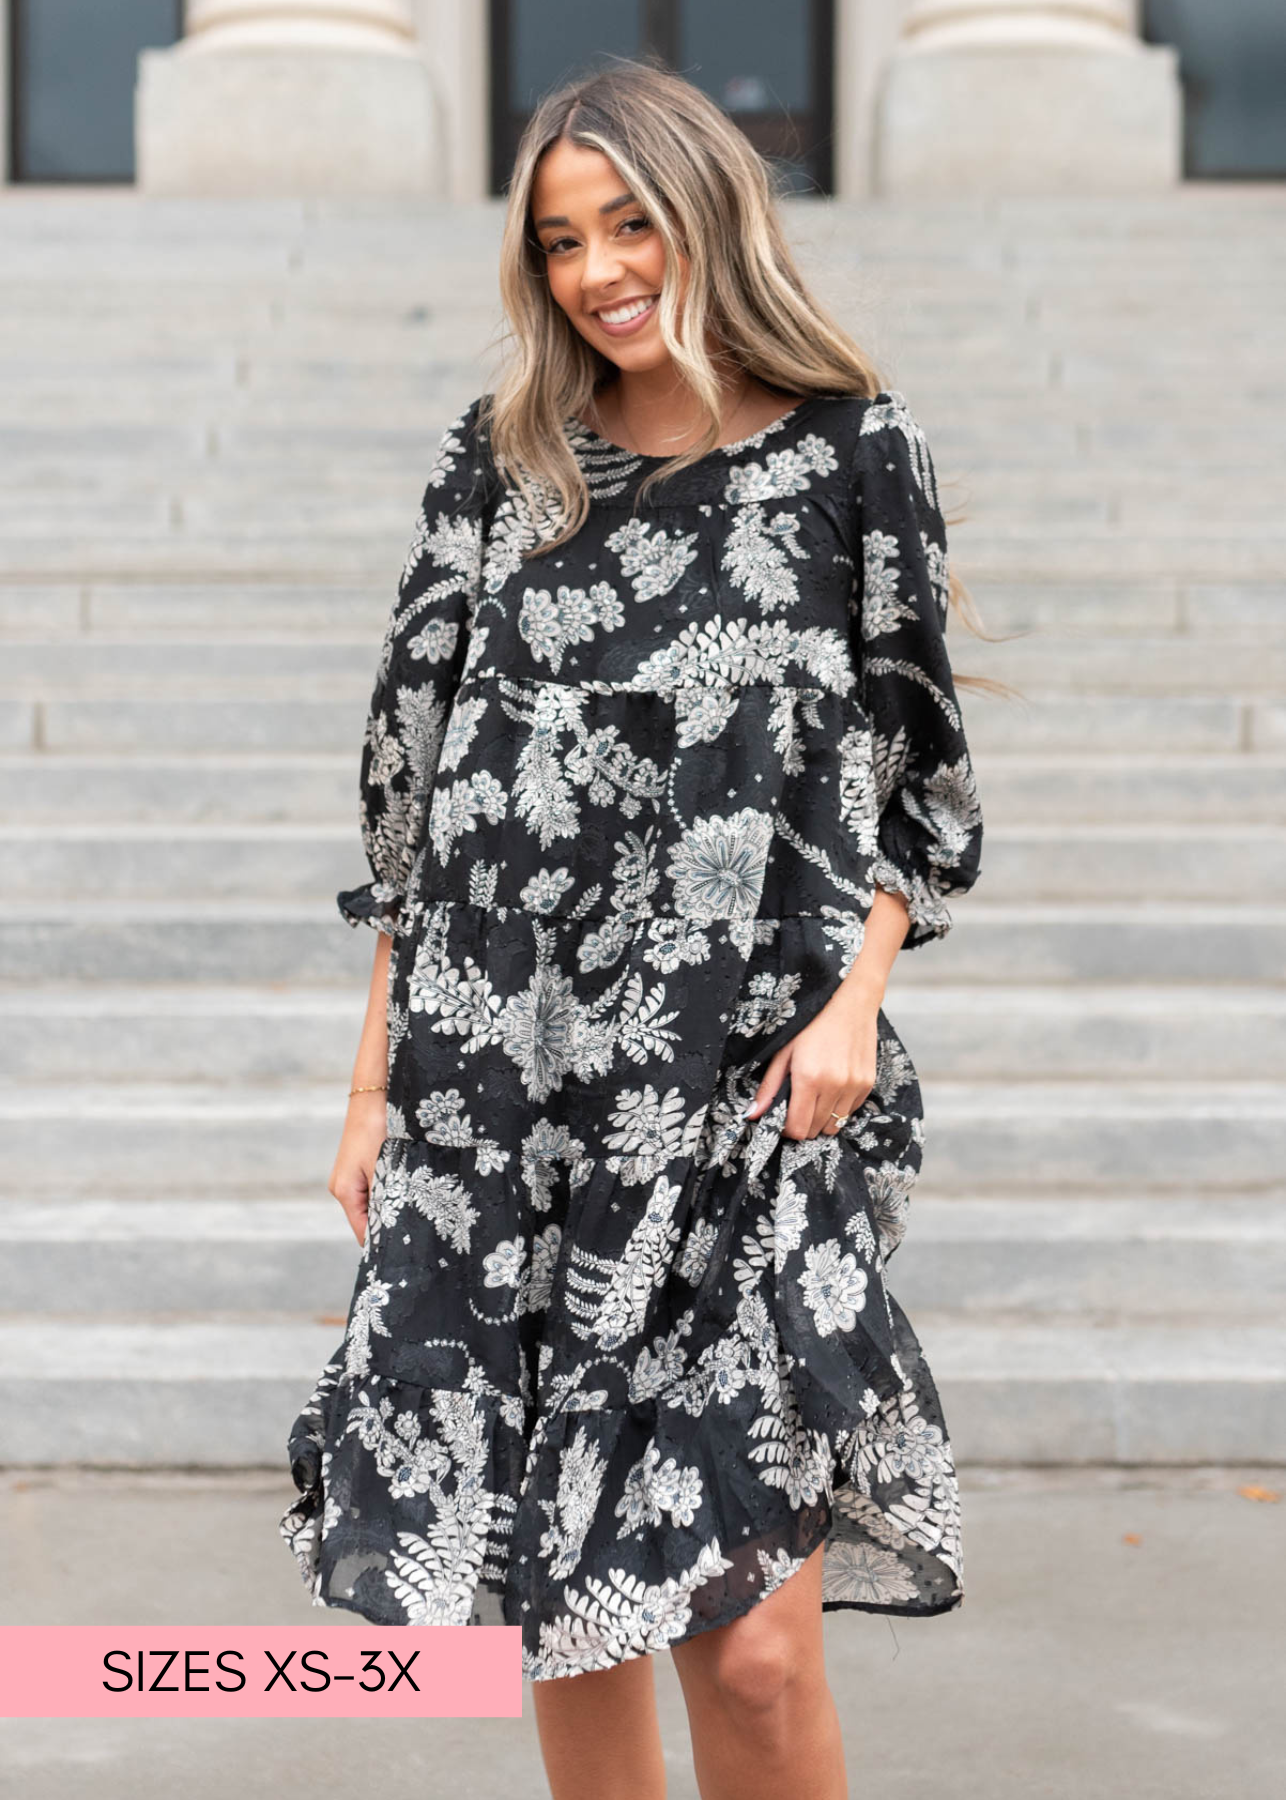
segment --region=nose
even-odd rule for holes
[[[591,241],[587,246],[582,266],[582,296],[586,310],[602,304],[611,297],[611,290],[621,277],[624,267],[620,254],[609,243],[597,245]]]

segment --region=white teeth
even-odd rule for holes
[[[609,323],[624,323],[646,311],[654,302],[655,296],[635,304],[611,311],[601,311],[598,315],[602,321]]]

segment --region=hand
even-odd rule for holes
[[[345,1126],[328,1185],[329,1191],[340,1203],[359,1243],[365,1244],[374,1168],[387,1133],[387,1101],[384,1092],[369,1092],[350,1096]]]
[[[773,1100],[788,1069],[792,1088],[782,1134],[796,1140],[837,1133],[840,1123],[831,1113],[849,1114],[861,1106],[874,1087],[877,1066],[879,998],[874,993],[844,982],[814,1019],[769,1060],[746,1116],[757,1119]]]

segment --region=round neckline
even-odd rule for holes
[[[757,446],[762,439],[783,429],[817,401],[826,396],[814,393],[806,396],[787,411],[746,437],[726,444],[717,445],[687,467],[692,468],[716,455],[724,455],[739,451],[749,446]],[[586,425],[573,413],[565,416],[565,423],[570,424],[579,435],[618,453],[641,462],[662,463],[672,460],[669,455],[658,455],[631,450],[604,437]]]

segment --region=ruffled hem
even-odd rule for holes
[[[667,1647],[748,1611],[824,1543],[823,1607],[922,1615],[950,1610],[962,1601],[958,1491],[938,1397],[912,1329],[882,1281],[919,1162],[920,1120],[874,1093],[835,1138],[784,1139],[785,1094],[754,1124],[738,1120],[750,1088],[722,1093],[698,1156],[657,1160],[540,1156],[522,1171],[480,1170],[470,1149],[390,1137],[380,1152],[363,1261],[344,1338],[290,1432],[287,1455],[298,1495],[280,1522],[316,1604],[344,1607],[379,1623],[519,1625],[524,1675],[537,1681],[602,1668]]]
[[[355,928],[364,922],[390,936],[401,935],[399,916],[405,897],[404,890],[389,882],[372,880],[353,889],[341,891],[336,896],[337,907],[342,917]]]
[[[905,950],[917,947],[933,939],[945,937],[952,927],[952,918],[942,894],[921,875],[907,873],[885,855],[877,853],[873,856],[870,869],[871,880],[882,889],[900,894],[907,902],[910,923],[901,948]]]

